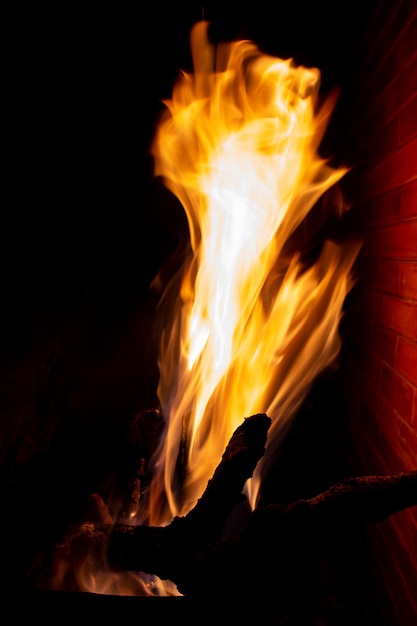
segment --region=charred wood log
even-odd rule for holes
[[[225,541],[222,537],[222,529],[234,506],[241,501],[244,483],[251,475],[263,453],[270,420],[266,415],[260,414],[246,419],[235,432],[205,492],[192,511],[182,518],[176,518],[166,527],[150,527],[115,524],[109,538],[108,561],[115,569],[145,571],[175,582],[182,594],[194,597],[206,594],[216,580],[216,596],[239,594],[253,572],[274,569],[274,586],[278,582],[286,589],[291,579],[291,573],[315,561],[324,544],[330,550],[345,537],[365,524],[378,522],[403,509],[417,505],[417,471],[386,476],[367,476],[351,478],[340,482],[313,498],[284,505],[274,504],[258,508],[248,515],[244,525]]]
[[[196,555],[218,545],[221,540],[221,534],[227,519],[236,505],[243,501],[242,491],[246,481],[252,475],[257,463],[264,454],[267,434],[271,421],[264,413],[247,417],[235,431],[204,493],[192,510],[185,517],[176,517],[169,526],[161,527],[131,526],[124,524],[116,524],[111,534],[109,545],[109,560],[113,567],[136,570],[140,561],[140,570],[156,574],[161,578],[174,580],[179,577],[188,576],[187,572]]]
[[[185,517],[175,518],[168,527],[132,526],[123,522],[127,506],[123,508],[116,524],[112,513],[102,496],[97,493],[90,495],[81,519],[71,527],[40,568],[35,568],[33,579],[36,587],[57,588],[74,591],[83,588],[82,576],[84,570],[89,570],[90,576],[96,572],[108,570],[108,566],[125,571],[136,571],[139,563],[140,571],[156,575],[165,580],[172,580],[176,584],[172,577],[186,578],[188,569],[197,555],[214,549],[219,543],[225,523],[236,504],[246,501],[242,493],[245,482],[252,475],[257,463],[264,453],[267,435],[271,420],[264,413],[248,417],[235,431],[204,493],[193,509]],[[149,460],[161,430],[161,420],[159,412],[152,411],[140,414],[133,419],[127,457],[118,480],[124,477],[128,485],[136,474],[135,451],[141,452],[141,459]],[[156,434],[152,446],[145,449],[144,440],[149,432]],[[129,489],[124,501],[128,505],[132,504],[131,494]]]
[[[204,603],[205,616],[216,620],[229,607],[235,621],[242,623],[258,623],[284,626],[319,623],[327,626],[365,626],[351,601],[355,594],[352,581],[356,582],[363,566],[361,535],[363,525],[376,523],[403,509],[417,505],[417,471],[387,476],[363,476],[343,480],[314,497],[283,504],[271,503],[251,511],[242,490],[264,452],[270,420],[264,413],[245,418],[232,436],[220,462],[200,499],[187,515],[175,518],[167,527],[133,526],[115,521],[101,496],[91,495],[84,523],[72,530],[52,556],[52,562],[35,577],[35,587],[44,589],[84,590],[82,572],[115,574],[114,585],[132,578],[138,586],[137,572],[145,572],[173,584],[164,587],[166,595],[185,595],[188,602]],[[155,442],[161,426],[159,415],[147,414],[134,420],[140,434],[133,441],[129,476],[135,471],[134,452],[138,447],[143,450],[142,427],[155,429]],[[141,578],[142,588],[138,595],[153,594]],[[233,532],[224,533],[225,526],[233,528]],[[234,522],[237,510],[240,514],[238,523]]]
[[[214,580],[219,581],[219,571],[227,582],[224,594],[230,595],[232,588],[241,589],[247,576],[254,571],[264,571],[274,564],[274,578],[289,577],[290,572],[317,557],[324,544],[328,546],[343,541],[344,536],[354,533],[357,528],[365,524],[378,522],[403,509],[417,505],[417,471],[387,476],[367,476],[350,479],[341,482],[314,498],[285,505],[271,505],[256,509],[250,514],[246,528],[238,531],[227,541],[214,545],[195,540],[194,531],[187,524],[187,517],[175,520],[165,528],[138,527],[115,525],[110,538],[110,561],[116,568],[149,571],[174,581],[182,593],[194,596],[206,592]],[[217,594],[223,592],[217,584]]]

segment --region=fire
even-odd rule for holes
[[[181,73],[156,131],[152,148],[156,173],[182,204],[188,220],[190,246],[184,263],[163,294],[160,305],[167,304],[170,312],[161,335],[158,396],[166,425],[150,469],[153,481],[129,523],[167,526],[175,516],[186,515],[202,495],[234,431],[248,416],[265,412],[272,420],[264,455],[244,489],[251,507],[255,509],[262,480],[285,434],[317,375],[336,362],[340,349],[339,324],[345,298],[353,283],[352,268],[360,243],[326,241],[308,263],[298,236],[308,235],[307,220],[320,199],[346,174],[346,168],[333,168],[318,152],[335,103],[334,97],[319,98],[320,70],[295,65],[291,59],[284,60],[263,54],[253,42],[244,40],[214,45],[209,38],[209,24],[200,21],[190,32],[194,73]],[[115,573],[107,569],[104,536],[97,553],[85,555],[77,549],[69,563],[67,544],[57,553],[53,588],[67,587],[72,576],[83,590],[124,595],[179,595],[174,583],[140,572]],[[102,501],[94,499],[100,521],[110,527],[114,523]],[[89,543],[89,534],[99,532],[87,525],[73,539],[74,545]]]
[[[180,271],[180,288],[172,307],[173,313],[162,334],[159,361],[160,381],[157,393],[168,424],[156,458],[149,502],[149,518],[151,525],[163,525],[192,508],[204,490],[232,434],[245,416],[264,411],[273,419],[264,460],[246,487],[251,504],[254,508],[263,470],[317,375],[334,362],[340,350],[339,325],[344,299],[352,284],[351,270],[358,251],[357,244],[342,245],[326,241],[316,262],[308,267],[299,252],[288,254],[289,242],[321,196],[344,176],[346,168],[333,168],[319,154],[319,147],[335,103],[332,97],[319,103],[320,70],[295,65],[291,59],[283,60],[263,54],[253,42],[244,40],[214,45],[209,40],[207,22],[200,22],[190,32],[194,74],[183,72],[175,85],[152,145],[156,174],[177,197],[186,211],[190,236],[190,254]],[[164,298],[172,297],[170,288]]]

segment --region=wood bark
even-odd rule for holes
[[[194,624],[197,615],[211,621],[286,626],[321,624],[325,626],[369,626],[367,610],[358,598],[358,588],[367,585],[372,575],[364,571],[366,544],[363,540],[363,526],[377,523],[403,509],[417,505],[417,471],[384,476],[360,476],[342,480],[313,497],[283,504],[271,502],[252,511],[241,491],[264,453],[271,419],[262,413],[246,418],[233,435],[205,491],[192,510],[183,517],[176,517],[167,527],[135,526],[124,523],[123,515],[115,521],[101,496],[93,493],[90,498],[90,509],[85,523],[76,528],[52,555],[50,569],[44,567],[36,578],[35,588],[80,591],[80,580],[77,573],[87,568],[92,576],[96,571],[129,576],[144,572],[172,582],[170,595],[182,594],[186,603],[175,604],[183,622],[187,609]],[[134,420],[135,432],[130,453],[120,477],[136,476],[136,450],[145,460],[145,477],[151,452],[144,447],[145,434],[150,427],[156,439],[162,427],[158,414],[147,413]],[[155,613],[155,603],[138,604],[142,617],[144,606],[150,608],[149,621]]]
[[[180,592],[191,597],[205,595],[215,584],[217,596],[239,594],[255,571],[264,572],[273,569],[275,585],[278,578],[282,585],[295,567],[302,567],[320,557],[320,551],[331,551],[349,535],[354,535],[357,529],[368,523],[377,523],[403,509],[417,505],[417,471],[385,476],[361,476],[343,480],[313,498],[283,505],[279,503],[257,508],[252,512],[247,509],[235,531],[225,540],[223,532],[226,522],[242,501],[242,489],[263,454],[270,420],[265,414],[258,414],[245,419],[230,440],[221,461],[201,498],[193,509],[184,517],[176,518],[166,527],[131,526],[124,524],[115,524],[109,537],[108,556],[109,562],[115,569],[145,571],[175,582]]]

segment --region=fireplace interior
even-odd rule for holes
[[[194,619],[202,604],[183,597],[129,597],[40,588],[34,582],[43,557],[83,515],[90,495],[106,491],[110,482],[127,470],[132,418],[158,406],[158,331],[156,320],[160,293],[153,279],[163,266],[168,276],[178,263],[189,234],[182,206],[153,173],[149,147],[165,99],[180,69],[190,67],[188,44],[190,27],[202,18],[212,21],[219,39],[251,38],[267,53],[321,69],[323,91],[339,90],[339,99],[323,142],[324,155],[351,168],[341,183],[350,208],[341,226],[363,242],[355,267],[356,283],[346,300],[341,326],[342,350],[336,366],[317,378],[282,446],[264,488],[264,501],[286,504],[314,497],[343,479],[355,476],[386,476],[417,470],[417,8],[412,0],[374,0],[368,3],[299,2],[277,7],[261,1],[254,4],[182,2],[171,7],[53,9],[27,8],[10,21],[10,143],[8,155],[8,199],[3,213],[0,459],[3,509],[0,539],[3,569],[3,607],[11,600],[12,610],[30,607],[44,617],[93,611],[95,616],[146,615],[155,624],[165,610],[183,621]],[[209,616],[265,624],[336,624],[364,626],[415,626],[417,609],[417,506],[408,507],[375,524],[363,524],[339,536],[330,555],[324,552],[314,571],[294,571],[293,613],[279,614],[279,589],[267,580],[271,571],[253,571],[240,599],[216,604],[216,580],[202,605]],[[302,605],[305,581],[309,581],[309,614]]]

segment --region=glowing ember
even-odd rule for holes
[[[319,107],[319,70],[296,66],[290,61],[264,55],[250,40],[213,45],[209,42],[207,22],[196,23],[190,35],[195,74],[183,73],[177,82],[154,141],[155,174],[162,176],[167,187],[178,197],[186,212],[190,234],[191,252],[181,272],[181,288],[161,339],[159,398],[168,425],[156,458],[150,496],[149,520],[152,525],[168,524],[174,516],[187,514],[202,494],[232,434],[245,416],[265,411],[273,420],[263,467],[273,455],[284,431],[319,372],[334,362],[340,348],[338,329],[343,302],[351,284],[350,270],[359,248],[327,242],[314,265],[307,267],[298,252],[288,256],[285,246],[321,196],[345,174],[346,169],[333,169],[317,152],[335,101],[329,99]],[[246,486],[251,505],[255,507],[262,467]],[[183,466],[178,478],[178,456]]]

